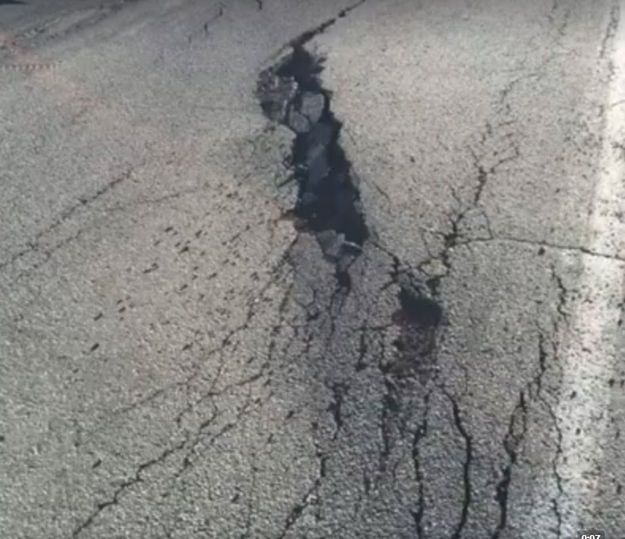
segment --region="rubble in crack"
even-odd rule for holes
[[[333,261],[342,264],[358,255],[369,234],[365,221],[360,201],[360,196],[351,171],[351,165],[339,143],[339,138],[342,125],[334,116],[330,109],[331,94],[322,87],[319,76],[322,70],[322,62],[314,57],[300,45],[295,45],[291,54],[277,65],[262,72],[259,79],[257,92],[263,111],[268,118],[289,128],[295,135],[291,166],[294,178],[298,184],[298,198],[294,211],[298,228],[314,233],[324,254]]]
[[[263,71],[258,79],[257,96],[264,113],[269,119],[286,127],[295,135],[289,164],[293,179],[297,184],[297,200],[292,212],[297,229],[314,235],[322,252],[335,266],[335,275],[339,290],[352,290],[352,278],[349,272],[350,264],[359,256],[369,237],[358,190],[350,163],[339,143],[342,125],[331,112],[331,93],[322,87],[320,76],[323,69],[322,60],[313,56],[297,41],[290,54],[273,66]],[[393,259],[392,279],[399,289],[398,299],[399,307],[391,322],[400,332],[395,342],[396,358],[389,364],[382,367],[385,374],[403,377],[432,371],[437,333],[442,321],[442,308],[425,287],[418,285],[418,279],[410,272],[397,272],[400,262],[391,253],[381,250]]]

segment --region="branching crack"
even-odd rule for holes
[[[492,536],[492,539],[498,539],[505,528],[507,523],[507,516],[509,489],[512,476],[512,468],[517,464],[517,452],[525,436],[527,429],[527,405],[524,391],[520,391],[517,403],[510,417],[507,433],[504,438],[504,448],[509,460],[502,470],[502,478],[498,484],[496,490],[496,498],[500,507],[500,518],[496,529]]]
[[[463,474],[464,496],[461,513],[460,520],[456,529],[451,537],[453,539],[460,539],[468,519],[469,508],[472,500],[471,473],[471,469],[473,454],[472,438],[466,429],[462,421],[460,410],[456,400],[448,391],[442,390],[451,403],[454,421],[456,428],[464,441],[465,449],[465,457],[463,465]]]
[[[562,251],[571,251],[590,256],[608,259],[620,262],[625,262],[625,257],[618,255],[596,251],[583,246],[560,244],[554,242],[543,240],[539,240],[501,235],[491,235],[487,238],[475,238],[458,241],[454,246],[461,246],[473,244],[499,242],[506,243],[504,242],[523,244],[538,247],[549,248]]]
[[[0,262],[0,270],[15,262],[19,259],[31,252],[41,250],[41,239],[59,227],[68,220],[80,209],[91,204],[114,189],[131,176],[134,168],[128,168],[121,174],[108,182],[97,190],[93,194],[79,197],[77,202],[62,212],[49,226],[37,233],[33,239],[27,242],[27,247],[14,254],[7,260]],[[59,247],[65,244],[68,240],[64,240],[59,244],[50,250],[43,253],[48,257]]]
[[[514,467],[517,463],[519,450],[525,438],[528,428],[528,414],[531,400],[538,400],[543,403],[552,417],[557,429],[557,422],[552,408],[542,395],[543,378],[548,368],[547,361],[548,355],[543,332],[538,333],[538,369],[534,376],[519,393],[519,397],[510,417],[507,432],[503,440],[504,449],[508,456],[508,461],[502,470],[502,477],[496,488],[496,498],[500,507],[500,518],[496,529],[492,535],[492,539],[498,539],[506,528],[508,510],[509,490]],[[557,456],[553,464],[553,470],[561,492],[561,486],[556,467]],[[552,503],[555,513],[559,516],[557,499],[552,499]]]
[[[601,44],[599,52],[599,59],[605,59],[609,51],[608,50],[608,45],[613,40],[617,30],[620,16],[620,6],[619,2],[613,2],[605,32]]]
[[[418,491],[417,508],[412,513],[415,525],[415,530],[418,539],[424,539],[424,532],[422,523],[425,509],[424,488],[424,481],[420,458],[420,442],[427,436],[428,428],[429,401],[430,395],[428,392],[424,399],[424,415],[422,420],[415,431],[412,441],[412,458]]]
[[[326,464],[328,459],[328,455],[318,454],[319,462],[319,471],[318,476],[302,497],[299,503],[298,503],[292,508],[287,516],[283,530],[279,536],[279,539],[284,538],[289,531],[302,515],[306,508],[315,502],[315,495],[319,489],[326,472]]]
[[[327,20],[315,27],[304,32],[288,44],[292,47],[302,46],[324,32],[336,23],[339,18],[344,18],[352,11],[366,2],[366,0],[360,0],[340,11],[337,16]]]
[[[553,265],[551,269],[552,276],[556,283],[558,287],[559,292],[557,308],[557,312],[560,317],[566,322],[568,319],[568,314],[564,309],[566,302],[567,290],[560,275],[556,271],[555,267]]]
[[[186,444],[187,438],[177,444],[164,450],[156,457],[148,460],[139,465],[133,476],[123,481],[112,494],[112,497],[105,501],[98,503],[94,511],[80,524],[76,527],[72,533],[73,538],[79,537],[96,519],[104,510],[117,504],[126,491],[141,481],[143,473],[154,466],[160,464]]]
[[[313,37],[334,23],[336,19],[331,19],[320,26],[303,34],[289,44],[293,50],[284,59],[260,74],[257,89],[257,96],[266,117],[289,128],[295,135],[290,165],[298,187],[297,203],[291,212],[297,231],[314,234],[324,255],[335,267],[336,287],[330,298],[330,329],[327,341],[329,345],[335,334],[335,324],[352,288],[350,269],[363,250],[370,237],[352,167],[339,143],[342,126],[331,111],[331,92],[323,88],[319,75],[323,69],[323,59],[316,58],[302,46]],[[393,260],[391,283],[399,287],[399,309],[392,321],[400,327],[401,337],[396,341],[398,360],[388,367],[394,374],[405,375],[416,365],[426,370],[433,365],[436,331],[442,319],[442,308],[418,284],[418,280],[407,270],[399,271],[401,264],[396,256],[383,249]],[[360,343],[361,354],[357,368],[362,368],[366,339],[363,334]],[[359,2],[338,14],[340,18],[363,2]]]
[[[328,411],[332,412],[336,428],[332,439],[336,439],[343,424],[342,413],[342,407],[344,400],[349,388],[348,384],[336,382],[332,386],[333,399],[328,407]]]

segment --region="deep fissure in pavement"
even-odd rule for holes
[[[288,127],[296,134],[290,164],[293,169],[293,178],[298,184],[298,197],[294,212],[298,228],[315,234],[325,255],[335,261],[339,261],[350,255],[358,255],[369,234],[365,221],[358,191],[351,169],[351,165],[339,143],[339,137],[342,125],[334,116],[330,108],[331,94],[321,86],[319,75],[323,69],[322,60],[314,57],[301,45],[295,44],[291,54],[276,66],[262,72],[258,86],[258,95],[263,110],[267,117]]]
[[[305,33],[291,43],[292,52],[276,64],[260,73],[257,88],[257,97],[264,113],[271,120],[289,128],[295,135],[292,151],[288,164],[292,172],[291,181],[297,182],[297,201],[291,212],[298,230],[314,234],[325,257],[335,264],[338,288],[350,291],[351,287],[350,264],[360,253],[370,236],[352,166],[339,142],[342,125],[331,110],[332,93],[322,86],[320,75],[323,70],[324,59],[312,55],[303,44],[333,21],[313,31]],[[443,311],[439,303],[427,295],[414,276],[406,271],[399,272],[400,261],[393,256],[395,267],[391,275],[392,281],[400,287],[398,298],[399,308],[391,320],[401,331],[395,342],[397,357],[395,364],[383,366],[386,373],[398,375],[408,374],[414,367],[429,370],[433,361],[436,332],[442,321]]]

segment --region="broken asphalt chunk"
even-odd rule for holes
[[[330,94],[323,89],[318,75],[322,70],[322,61],[312,55],[301,46],[294,46],[291,54],[274,66],[261,73],[258,83],[257,94],[265,115],[272,120],[280,123],[296,133],[290,165],[299,187],[298,200],[293,212],[301,219],[300,229],[307,229],[316,235],[329,229],[345,241],[361,247],[369,235],[360,203],[360,195],[351,174],[351,166],[338,142],[342,124],[335,118],[330,109]],[[326,245],[326,250],[334,251]]]
[[[303,115],[313,124],[317,123],[320,120],[325,107],[325,98],[322,93],[304,92],[301,97],[301,103],[300,110]]]

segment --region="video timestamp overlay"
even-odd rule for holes
[[[607,539],[605,532],[600,530],[594,529],[587,530],[582,530],[576,535],[576,539]]]

